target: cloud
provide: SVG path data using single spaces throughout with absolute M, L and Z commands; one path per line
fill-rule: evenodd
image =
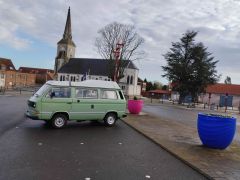
M 31 1 L 27 0 L 12 0 L 6 1 L 0 0 L 0 15 L 1 19 L 0 26 L 0 42 L 2 45 L 6 44 L 14 48 L 22 49 L 31 47 L 33 41 L 41 41 L 49 44 L 56 48 L 56 44 L 62 36 L 66 19 L 68 5 L 71 6 L 72 19 L 73 39 L 77 46 L 77 57 L 100 57 L 97 53 L 94 43 L 98 30 L 104 26 L 114 21 L 130 24 L 134 25 L 141 36 L 145 38 L 145 43 L 143 47 L 147 55 L 146 59 L 140 63 L 135 62 L 139 67 L 142 78 L 146 77 L 153 80 L 160 80 L 166 83 L 168 82 L 161 78 L 161 66 L 166 63 L 162 55 L 168 51 L 171 46 L 171 42 L 179 41 L 179 39 L 186 30 L 195 30 L 199 32 L 196 40 L 203 42 L 219 61 L 217 69 L 224 76 L 232 74 L 232 82 L 239 83 L 238 72 L 240 53 L 237 52 L 240 48 L 240 13 L 240 2 L 235 0 L 214 0 L 210 1 L 206 0 L 199 1 L 183 0 L 174 1 L 172 0 L 164 1 L 166 0 L 120 0 L 122 1 L 114 0 L 110 1 L 106 0 L 91 1 L 85 0 L 80 1 L 52 0 Z

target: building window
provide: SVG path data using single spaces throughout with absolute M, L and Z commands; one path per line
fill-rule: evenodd
M 0 74 L 1 79 L 4 79 L 4 74 Z
M 130 80 L 130 84 L 133 84 L 133 76 L 131 76 Z
M 127 76 L 127 84 L 129 84 L 130 80 L 130 78 L 131 77 Z
M 106 81 L 109 79 L 105 78 L 105 82 Z
M 122 86 L 122 90 L 125 90 L 125 86 Z

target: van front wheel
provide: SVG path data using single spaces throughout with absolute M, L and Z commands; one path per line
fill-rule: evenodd
M 62 128 L 66 125 L 67 121 L 67 117 L 63 114 L 56 114 L 52 119 L 52 126 L 57 129 Z
M 112 126 L 116 123 L 117 117 L 114 113 L 108 113 L 105 117 L 104 119 L 105 125 L 110 126 Z

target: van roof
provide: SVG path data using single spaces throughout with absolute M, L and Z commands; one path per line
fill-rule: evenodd
M 86 81 L 77 82 L 61 81 L 48 81 L 45 83 L 50 85 L 57 86 L 74 86 L 79 87 L 77 86 L 84 87 L 95 87 L 99 88 L 116 89 L 120 89 L 119 85 L 116 82 L 112 81 L 93 80 L 84 80 Z

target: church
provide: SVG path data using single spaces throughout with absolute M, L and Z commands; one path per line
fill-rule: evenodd
M 57 44 L 57 54 L 55 60 L 55 64 L 54 69 L 56 76 L 57 80 L 62 81 L 82 81 L 87 79 L 102 80 L 109 81 L 113 80 L 109 76 L 109 60 L 105 59 L 75 58 L 75 52 L 76 46 L 74 42 L 73 43 L 71 24 L 71 16 L 70 7 L 69 7 L 63 36 L 61 40 Z M 138 84 L 138 76 L 139 70 L 132 61 L 127 61 L 127 68 L 123 71 L 124 76 L 118 83 L 121 88 L 126 96 L 131 97 L 136 96 L 140 96 L 141 92 L 141 85 Z

